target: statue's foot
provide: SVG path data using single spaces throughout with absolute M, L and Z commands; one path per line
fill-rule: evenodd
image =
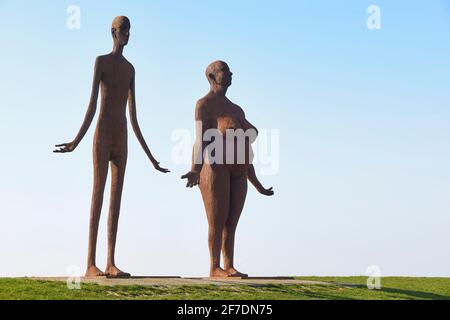
M 111 267 L 107 267 L 105 273 L 107 277 L 118 278 L 128 278 L 132 276 L 128 273 L 121 271 L 121 270 L 114 266 L 109 266 Z
M 235 277 L 248 278 L 248 274 L 245 274 L 238 271 L 234 268 L 228 268 L 227 270 L 226 268 L 226 272 L 229 278 L 230 277 Z
M 210 272 L 210 277 L 213 278 L 224 278 L 228 277 L 228 273 L 220 267 L 215 269 Z
M 95 266 L 90 266 L 92 267 L 88 267 L 85 276 L 88 277 L 103 277 L 107 275 L 99 269 Z

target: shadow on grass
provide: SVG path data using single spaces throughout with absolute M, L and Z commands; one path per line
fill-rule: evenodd
M 336 283 L 329 283 L 333 286 L 323 286 L 319 285 L 310 287 L 303 287 L 276 285 L 259 285 L 257 289 L 266 289 L 273 293 L 280 293 L 291 297 L 294 299 L 305 297 L 318 300 L 372 300 L 386 299 L 409 300 L 450 300 L 450 296 L 433 293 L 393 288 L 383 288 L 379 290 L 369 290 L 367 286 L 354 284 L 348 285 L 344 285 Z M 337 293 L 336 290 L 343 290 Z M 330 292 L 331 289 L 335 292 Z
M 379 290 L 377 290 L 377 291 L 395 295 L 401 295 L 406 297 L 403 299 L 414 299 L 439 300 L 450 300 L 450 296 L 447 296 L 433 293 L 417 291 L 400 289 L 394 288 L 383 288 Z M 367 286 L 358 285 L 357 287 L 361 289 L 366 289 L 367 291 Z

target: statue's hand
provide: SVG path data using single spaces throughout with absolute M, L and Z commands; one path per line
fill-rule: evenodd
M 72 152 L 76 149 L 77 145 L 73 142 L 69 142 L 71 143 L 66 143 L 57 145 L 54 147 L 58 148 L 53 151 L 55 153 L 68 153 Z
M 269 196 L 273 196 L 274 194 L 273 187 L 272 187 L 268 189 L 266 189 L 262 187 L 263 188 L 258 189 L 258 193 L 259 192 L 264 195 Z
M 164 173 L 168 173 L 171 171 L 165 168 L 160 167 L 159 162 L 155 160 L 156 161 L 152 161 L 153 165 L 156 170 L 161 172 Z
M 200 184 L 200 177 L 199 173 L 192 171 L 182 176 L 181 179 L 187 179 L 187 183 L 186 187 L 191 188 L 195 186 Z

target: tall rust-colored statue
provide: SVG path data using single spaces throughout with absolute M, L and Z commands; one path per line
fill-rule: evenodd
M 55 153 L 66 153 L 74 151 L 85 135 L 93 119 L 96 112 L 99 89 L 101 86 L 101 108 L 94 139 L 93 150 L 94 178 L 90 219 L 88 255 L 86 277 L 97 276 L 128 277 L 131 275 L 118 269 L 115 263 L 115 249 L 122 192 L 127 159 L 127 130 L 126 107 L 128 102 L 130 121 L 137 138 L 156 170 L 166 173 L 170 171 L 159 166 L 159 162 L 154 158 L 147 145 L 138 124 L 136 112 L 135 89 L 135 70 L 132 64 L 126 60 L 123 54 L 123 49 L 128 43 L 130 35 L 130 22 L 127 17 L 121 16 L 114 19 L 111 30 L 114 43 L 113 51 L 109 54 L 96 58 L 94 76 L 90 101 L 84 121 L 78 134 L 72 142 L 58 145 Z M 99 221 L 102 207 L 104 190 L 107 177 L 109 163 L 111 167 L 112 181 L 108 225 L 108 251 L 107 264 L 105 272 L 101 271 L 96 265 L 96 249 Z
M 246 118 L 242 109 L 227 98 L 226 93 L 232 82 L 232 74 L 227 64 L 221 61 L 216 61 L 209 65 L 206 71 L 206 75 L 210 84 L 210 91 L 206 96 L 199 100 L 196 107 L 195 116 L 197 127 L 196 141 L 193 152 L 193 162 L 191 171 L 181 178 L 187 180 L 187 187 L 199 186 L 202 196 L 207 216 L 209 228 L 208 239 L 210 254 L 210 277 L 247 277 L 247 275 L 236 270 L 234 264 L 234 245 L 236 228 L 243 208 L 247 193 L 247 179 L 251 182 L 260 193 L 269 196 L 274 194 L 272 188 L 266 189 L 262 186 L 256 176 L 252 161 L 251 143 L 256 139 L 257 130 Z M 227 141 L 234 141 L 237 136 L 232 136 L 230 140 L 229 136 L 239 130 L 256 132 L 254 139 L 245 139 L 244 161 L 237 161 L 239 150 L 234 146 L 227 145 Z M 224 147 L 221 155 L 215 158 L 223 161 L 207 161 L 208 147 L 213 143 L 204 138 L 211 130 L 216 131 Z M 221 251 L 223 255 L 224 269 L 220 265 L 220 259 Z M 231 164 L 227 159 L 231 150 L 233 152 Z M 222 151 L 216 149 L 210 155 Z

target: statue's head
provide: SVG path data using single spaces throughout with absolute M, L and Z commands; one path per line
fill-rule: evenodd
M 130 35 L 130 30 L 131 26 L 130 21 L 127 17 L 123 16 L 118 16 L 113 20 L 111 30 L 112 36 L 114 40 L 114 42 L 124 46 L 128 44 L 129 39 Z
M 233 74 L 230 70 L 229 66 L 225 62 L 221 61 L 215 61 L 208 66 L 206 70 L 206 76 L 210 84 L 216 86 L 229 87 L 232 83 L 232 76 Z

